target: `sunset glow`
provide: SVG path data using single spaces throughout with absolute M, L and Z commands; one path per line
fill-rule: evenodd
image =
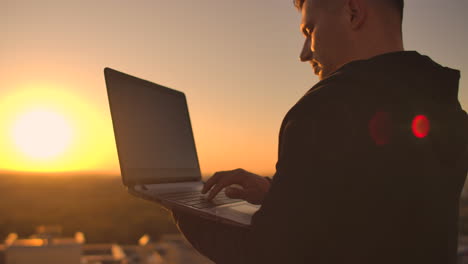
M 33 110 L 24 114 L 17 119 L 12 129 L 12 137 L 17 147 L 27 155 L 33 158 L 42 159 L 48 159 L 53 158 L 64 152 L 69 145 L 73 134 L 72 129 L 63 116 L 52 111 L 39 109 L 40 110 Z
M 2 169 L 20 171 L 53 172 L 85 170 L 96 170 L 101 166 L 106 165 L 113 156 L 114 145 L 113 138 L 108 136 L 111 132 L 111 128 L 106 125 L 96 111 L 87 106 L 86 101 L 75 95 L 67 93 L 58 87 L 37 84 L 35 88 L 28 85 L 0 101 L 0 146 L 0 162 Z
M 296 103 L 318 80 L 307 63 L 301 63 L 298 58 L 305 40 L 299 29 L 301 15 L 290 1 L 215 1 L 118 1 L 71 1 L 49 0 L 46 5 L 41 1 L 3 0 L 0 28 L 3 36 L 0 51 L 0 171 L 83 171 L 88 170 L 113 174 L 120 173 L 103 71 L 106 66 L 183 92 L 186 96 L 201 170 L 204 175 L 211 175 L 217 171 L 241 168 L 270 177 L 275 173 L 278 156 L 279 130 L 284 117 Z M 403 28 L 404 47 L 430 57 L 440 65 L 460 70 L 464 77 L 468 69 L 468 35 L 466 31 L 466 1 L 437 1 L 416 0 L 406 1 Z M 63 128 L 71 133 L 69 138 L 51 149 L 42 149 L 38 153 L 21 146 L 27 139 L 15 139 L 13 131 L 23 117 L 34 111 L 49 111 L 63 120 L 51 123 L 66 123 Z M 389 132 L 398 131 L 401 127 L 382 112 L 366 119 L 368 141 L 378 147 L 390 146 L 396 138 Z M 418 121 L 413 131 L 412 127 L 413 115 L 401 128 L 414 140 L 425 134 L 424 121 Z M 465 110 L 468 106 L 468 79 L 460 78 L 459 101 Z M 430 125 L 426 139 L 434 132 L 435 125 L 430 118 Z

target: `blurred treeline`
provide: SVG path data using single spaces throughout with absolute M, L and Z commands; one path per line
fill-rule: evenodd
M 161 234 L 178 232 L 168 211 L 153 203 L 130 196 L 122 184 L 120 177 L 89 175 L 47 175 L 43 174 L 33 175 L 15 175 L 1 174 L 0 179 L 0 244 L 10 232 L 18 233 L 20 237 L 27 237 L 34 233 L 36 225 L 61 225 L 63 229 L 63 236 L 71 237 L 78 231 L 85 233 L 87 242 L 92 243 L 111 242 L 135 244 L 142 235 L 148 234 L 156 240 Z

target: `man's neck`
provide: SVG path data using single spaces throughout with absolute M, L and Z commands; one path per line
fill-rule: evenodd
M 365 45 L 359 46 L 359 49 L 358 49 L 346 59 L 344 59 L 342 64 L 328 74 L 323 76 L 319 76 L 320 80 L 326 79 L 331 74 L 345 65 L 351 62 L 361 60 L 367 60 L 377 56 L 389 53 L 404 51 L 403 41 L 393 40 L 395 41 L 390 41 L 386 43 L 379 44 L 375 42 L 373 43 L 371 42 Z
M 403 43 L 401 39 L 389 39 L 382 41 L 370 40 L 364 44 L 360 46 L 356 53 L 356 55 L 352 60 L 366 60 L 383 54 L 397 52 L 404 51 L 404 47 Z

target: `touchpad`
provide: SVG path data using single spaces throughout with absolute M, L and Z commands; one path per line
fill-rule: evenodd
M 233 206 L 229 207 L 229 209 L 234 211 L 249 215 L 253 215 L 259 208 L 260 206 L 249 204 L 240 204 L 242 205 Z

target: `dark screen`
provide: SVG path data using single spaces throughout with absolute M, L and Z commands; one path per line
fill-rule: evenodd
M 167 169 L 192 169 L 199 168 L 185 96 L 181 93 L 170 89 L 143 81 L 139 82 L 128 78 L 120 78 L 115 80 L 108 81 L 109 98 L 114 128 L 121 166 L 126 169 L 164 169 L 155 171 L 163 171 Z M 178 173 L 168 173 L 170 177 L 185 176 Z M 155 176 L 167 177 L 167 175 L 157 175 Z

